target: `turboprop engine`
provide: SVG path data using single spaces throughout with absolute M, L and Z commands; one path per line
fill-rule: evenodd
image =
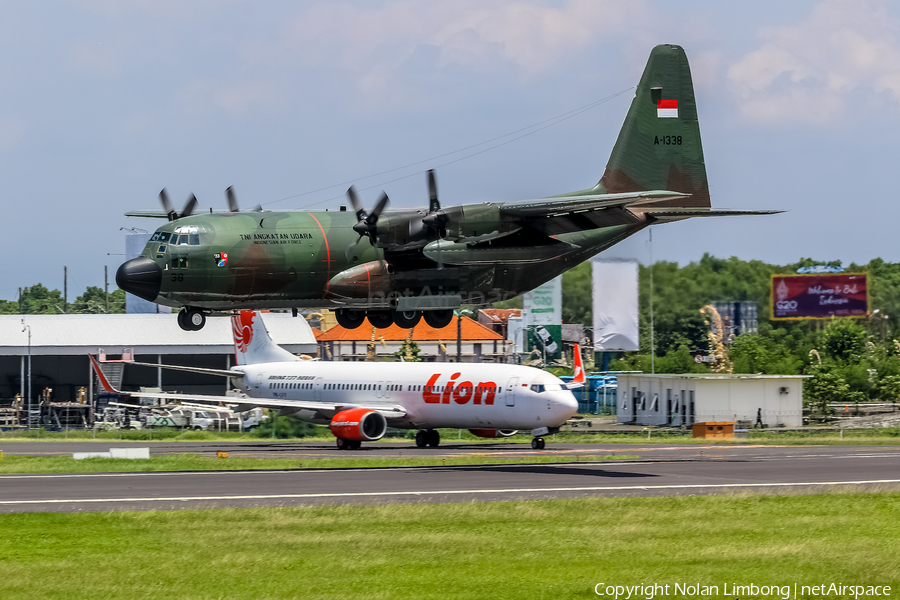
M 518 430 L 504 430 L 489 428 L 481 428 L 479 429 L 469 429 L 468 431 L 474 435 L 484 438 L 497 438 L 508 437 L 516 434 Z
M 329 426 L 331 431 L 338 439 L 338 449 L 359 448 L 362 441 L 376 441 L 386 434 L 387 424 L 385 417 L 378 411 L 366 408 L 353 408 L 335 414 Z

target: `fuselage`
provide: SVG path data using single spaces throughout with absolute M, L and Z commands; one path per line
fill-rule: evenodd
M 397 296 L 429 297 L 458 296 L 461 303 L 481 306 L 512 298 L 541 284 L 645 227 L 647 222 L 636 217 L 630 223 L 559 235 L 549 244 L 535 245 L 520 235 L 511 235 L 492 242 L 480 242 L 431 253 L 441 264 L 423 255 L 420 249 L 384 250 L 354 233 L 355 214 L 342 211 L 262 212 L 199 214 L 166 223 L 156 231 L 139 258 L 123 263 L 116 276 L 119 287 L 148 300 L 173 307 L 190 306 L 208 310 L 351 307 L 364 308 L 391 308 Z M 416 210 L 385 213 L 391 218 L 404 217 Z M 399 245 L 406 239 L 398 232 L 394 239 Z
M 550 374 L 534 368 L 514 365 L 438 363 L 337 363 L 311 361 L 307 362 L 271 363 L 233 367 L 246 373 L 240 386 L 250 397 L 303 402 L 322 402 L 331 405 L 402 406 L 406 417 L 394 419 L 386 411 L 390 426 L 399 428 L 528 429 L 559 426 L 577 412 L 577 401 L 562 381 Z M 295 416 L 314 423 L 328 424 L 330 419 L 314 410 L 298 409 Z

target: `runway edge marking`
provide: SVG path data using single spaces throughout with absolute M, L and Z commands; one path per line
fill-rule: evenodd
M 152 502 L 177 502 L 229 500 L 313 499 L 318 498 L 418 496 L 481 494 L 599 491 L 655 490 L 680 489 L 794 487 L 856 485 L 900 484 L 900 479 L 889 480 L 865 480 L 857 481 L 766 483 L 702 484 L 647 486 L 619 486 L 605 487 L 601 486 L 550 488 L 521 488 L 474 490 L 453 490 L 327 493 L 220 496 L 200 496 L 140 498 L 16 500 L 0 501 L 0 505 L 37 504 L 93 503 Z

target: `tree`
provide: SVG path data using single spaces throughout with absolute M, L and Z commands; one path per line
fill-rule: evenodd
M 804 401 L 812 408 L 818 411 L 821 416 L 825 417 L 833 413 L 829 403 L 845 401 L 845 397 L 849 391 L 849 387 L 843 377 L 836 372 L 825 368 L 816 368 L 813 377 L 804 381 Z
M 845 363 L 852 362 L 857 362 L 865 356 L 866 350 L 866 330 L 854 321 L 849 319 L 831 319 L 822 335 L 821 349 L 825 352 L 826 356 Z
M 22 288 L 19 300 L 19 314 L 61 314 L 63 311 L 63 299 L 60 290 L 50 290 L 39 283 L 29 287 Z

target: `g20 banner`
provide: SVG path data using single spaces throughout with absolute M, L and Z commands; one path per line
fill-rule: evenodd
M 840 273 L 835 274 L 785 275 L 772 275 L 772 320 L 805 319 L 820 319 L 834 317 L 866 317 L 869 313 L 867 283 L 867 274 Z

